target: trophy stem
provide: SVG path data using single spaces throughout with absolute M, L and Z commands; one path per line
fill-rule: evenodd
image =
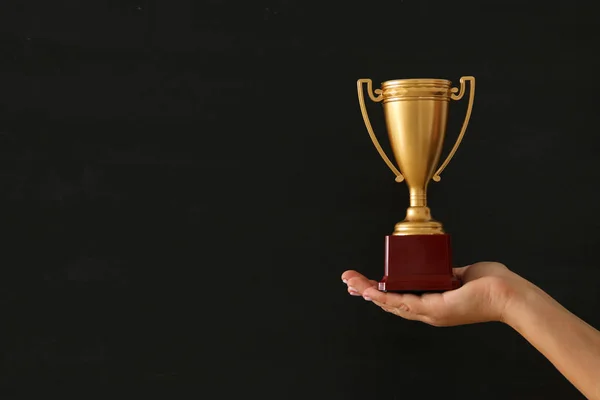
M 423 189 L 418 189 L 410 188 L 409 192 L 410 194 L 410 207 L 426 207 L 427 205 L 427 195 L 425 190 Z
M 432 218 L 430 209 L 427 205 L 427 201 L 426 188 L 419 188 L 409 187 L 410 199 L 410 205 L 407 209 L 405 219 L 395 225 L 393 235 L 419 235 L 444 234 L 442 224 Z

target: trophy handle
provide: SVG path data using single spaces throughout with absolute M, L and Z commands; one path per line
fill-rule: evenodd
M 375 102 L 379 102 L 383 99 L 382 90 L 377 88 L 373 93 L 371 79 L 360 79 L 357 81 L 358 97 L 362 115 L 368 132 L 373 143 L 381 157 L 396 176 L 396 182 L 402 182 L 405 178 L 389 159 L 381 147 L 374 132 L 366 109 L 363 90 L 363 84 L 367 83 L 367 92 L 371 100 Z
M 470 82 L 470 96 L 465 119 L 461 129 L 460 133 L 454 146 L 446 159 L 433 176 L 433 180 L 438 183 L 441 179 L 440 174 L 445 169 L 457 150 L 462 140 L 467 128 L 470 118 L 472 110 L 475 91 L 475 78 L 471 76 L 460 77 L 460 92 L 457 94 L 455 93 L 459 91 L 458 88 L 451 88 L 451 100 L 460 100 L 464 95 L 466 91 L 465 84 L 466 80 Z

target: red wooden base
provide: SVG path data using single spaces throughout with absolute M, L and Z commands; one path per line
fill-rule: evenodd
M 449 234 L 435 234 L 433 235 L 412 235 L 400 236 L 390 235 L 385 238 L 385 274 L 378 286 L 381 291 L 422 293 L 423 292 L 441 292 L 458 288 L 462 283 L 452 274 L 452 255 Z

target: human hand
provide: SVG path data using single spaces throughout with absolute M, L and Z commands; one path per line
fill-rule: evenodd
M 376 281 L 368 279 L 358 272 L 351 270 L 342 273 L 342 279 L 348 286 L 348 291 L 351 295 L 360 296 L 372 302 L 388 312 L 409 320 L 416 320 L 435 326 L 452 326 L 493 321 L 504 321 L 504 311 L 514 294 L 529 282 L 512 272 L 502 264 L 494 262 L 480 262 L 469 266 L 453 269 L 454 274 L 462 280 L 463 284 L 460 288 L 442 293 L 427 293 L 419 296 L 413 294 L 385 293 L 378 290 Z

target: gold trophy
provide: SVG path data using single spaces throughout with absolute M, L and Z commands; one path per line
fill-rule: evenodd
M 451 81 L 443 79 L 404 79 L 386 81 L 373 92 L 371 79 L 359 79 L 357 85 L 360 108 L 368 132 L 379 154 L 395 175 L 397 182 L 406 181 L 410 197 L 410 203 L 404 220 L 396 224 L 393 233 L 385 237 L 385 271 L 383 279 L 379 283 L 379 290 L 403 292 L 431 292 L 451 290 L 460 287 L 460 281 L 452 274 L 452 255 L 449 235 L 444 232 L 442 224 L 432 218 L 427 202 L 427 188 L 430 181 L 440 182 L 440 175 L 455 154 L 467 129 L 473 106 L 475 86 L 475 78 L 470 76 L 460 78 L 460 89 L 451 87 Z M 441 156 L 446 130 L 449 100 L 460 100 L 466 92 L 466 82 L 470 82 L 470 93 L 466 116 L 457 140 L 444 162 L 435 170 Z M 363 86 L 367 83 L 367 94 L 373 102 L 382 102 L 389 140 L 398 168 L 387 157 L 374 134 L 365 105 Z

